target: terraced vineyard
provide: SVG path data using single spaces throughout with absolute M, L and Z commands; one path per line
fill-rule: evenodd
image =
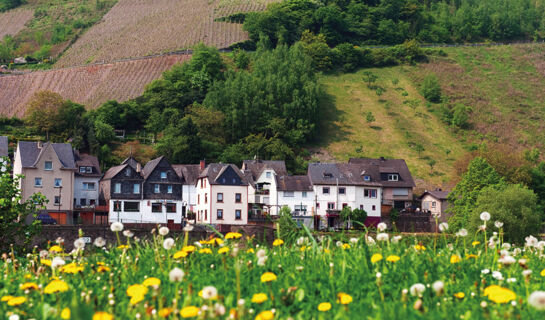
M 33 10 L 29 9 L 17 9 L 15 10 L 11 10 L 0 14 L 0 39 L 7 35 L 14 35 L 23 29 L 25 25 L 33 16 Z
M 266 4 L 278 0 L 259 0 L 255 1 L 241 0 L 120 0 L 104 17 L 102 22 L 97 24 L 85 33 L 59 60 L 55 66 L 60 67 L 72 66 L 95 62 L 110 61 L 117 59 L 131 57 L 137 57 L 187 48 L 200 42 L 221 48 L 248 39 L 240 24 L 214 21 L 217 18 L 237 12 L 264 10 Z
M 21 75 L 0 76 L 0 92 L 2 92 L 2 99 L 0 99 L 0 115 L 21 117 L 24 113 L 26 104 L 35 92 L 42 90 L 48 90 L 59 93 L 65 98 L 83 104 L 89 108 L 94 108 L 107 101 L 113 99 L 123 101 L 139 96 L 143 91 L 145 86 L 153 80 L 159 78 L 161 74 L 175 64 L 189 59 L 190 55 L 167 55 L 157 57 L 117 62 L 108 64 L 97 64 L 88 66 L 33 72 Z

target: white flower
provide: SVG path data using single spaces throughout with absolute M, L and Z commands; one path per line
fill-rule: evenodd
M 442 232 L 444 232 L 448 230 L 448 226 L 449 227 L 447 222 L 443 222 L 439 224 L 439 230 Z
M 160 227 L 159 230 L 159 234 L 162 236 L 166 236 L 169 232 L 169 231 L 168 227 L 162 226 L 164 227 Z
M 515 248 L 513 251 L 513 255 L 515 256 L 520 254 L 521 253 L 521 249 L 519 248 Z
M 497 221 L 495 221 L 495 227 L 499 229 L 503 227 L 503 222 Z
M 493 271 L 492 273 L 492 277 L 496 279 L 497 280 L 504 280 L 503 275 L 502 276 L 501 272 L 497 271 Z
M 223 316 L 225 314 L 226 310 L 225 306 L 219 303 L 216 303 L 214 306 L 214 310 L 217 316 Z
M 178 268 L 173 268 L 169 273 L 169 277 L 170 281 L 175 282 L 181 282 L 185 274 L 184 271 Z
M 480 214 L 480 219 L 485 222 L 490 220 L 491 216 L 489 215 L 491 214 L 485 211 Z
M 377 234 L 376 239 L 377 237 L 377 241 L 388 241 L 389 237 L 387 233 L 381 233 Z
M 100 237 L 97 237 L 94 241 L 94 245 L 97 247 L 101 247 L 105 246 L 106 242 L 104 238 Z
M 60 245 L 60 244 L 64 243 L 64 239 L 61 237 L 57 237 L 55 241 L 56 243 Z
M 263 258 L 258 258 L 257 264 L 259 265 L 257 266 L 264 266 L 266 262 L 267 258 L 268 257 L 261 257 Z
M 185 227 L 183 229 L 184 232 L 189 232 L 193 230 L 194 228 L 192 224 L 187 223 Z
M 302 266 L 296 266 L 296 270 L 299 271 L 301 271 L 305 268 Z
M 529 296 L 528 300 L 528 304 L 538 310 L 545 310 L 545 291 L 535 291 Z
M 85 246 L 85 241 L 81 238 L 79 238 L 74 241 L 74 247 L 77 249 L 83 249 Z
M 511 249 L 511 244 L 506 242 L 504 243 L 503 243 L 501 247 L 502 249 L 507 250 Z
M 202 297 L 205 299 L 212 299 L 216 298 L 218 293 L 216 288 L 213 286 L 207 286 L 202 289 Z
M 462 237 L 466 237 L 468 235 L 468 231 L 465 229 L 463 228 L 459 230 L 456 234 L 456 236 Z
M 202 243 L 201 245 L 200 241 L 195 241 L 194 244 L 196 247 L 202 248 Z M 224 244 L 220 245 L 223 246 L 223 245 Z
M 486 308 L 487 306 L 487 302 L 486 301 L 482 301 L 480 304 L 480 305 L 482 308 Z
M 426 287 L 424 284 L 420 283 L 415 283 L 417 284 L 413 284 L 410 288 L 409 291 L 412 296 L 421 296 L 424 291 L 425 291 Z
M 490 270 L 488 269 L 485 269 L 481 270 L 482 275 L 483 274 L 487 274 L 490 273 Z
M 392 236 L 392 240 L 391 242 L 395 244 L 399 242 L 402 238 L 402 236 L 398 235 L 393 237 Z
M 486 229 L 486 224 L 482 224 L 484 225 L 480 225 L 479 228 L 480 231 L 485 231 Z
M 55 269 L 61 266 L 65 265 L 65 261 L 60 257 L 56 257 L 52 259 L 51 266 L 54 270 Z
M 256 254 L 257 257 L 260 258 L 265 258 L 267 255 L 265 250 L 263 249 L 259 249 Z
M 175 245 L 175 243 L 174 239 L 170 238 L 166 238 L 163 242 L 163 245 L 164 249 L 169 250 Z
M 39 253 L 39 255 L 41 259 L 45 259 L 47 256 L 48 258 L 49 252 L 46 250 L 41 250 Z
M 545 247 L 545 241 L 541 240 L 542 241 L 538 241 L 537 247 L 539 250 L 543 250 Z
M 516 282 L 516 278 L 507 278 L 507 280 L 505 280 L 509 283 L 513 283 Z
M 527 270 L 523 270 L 522 273 L 523 277 L 525 278 L 529 278 L 532 273 L 532 270 L 528 269 Z
M 534 237 L 532 235 L 525 237 L 526 242 L 526 246 L 531 247 L 536 247 L 538 244 L 538 240 Z
M 237 303 L 239 306 L 243 306 L 245 304 L 245 300 L 243 299 L 239 299 L 237 302 Z
M 123 230 L 123 235 L 126 237 L 130 238 L 134 236 L 134 233 L 129 230 L 125 230 L 124 232 Z
M 353 244 L 356 244 L 357 243 L 359 239 L 357 238 L 350 238 L 350 242 Z
M 366 236 L 365 241 L 366 239 L 366 244 L 370 246 L 375 245 L 376 243 L 374 239 L 372 239 L 374 238 L 370 236 Z
M 382 275 L 380 272 L 377 272 L 376 275 L 377 279 L 380 279 Z
M 298 246 L 301 246 L 308 242 L 308 238 L 304 237 L 299 237 L 296 242 Z
M 438 295 L 443 293 L 444 287 L 444 282 L 439 280 L 437 281 L 436 281 L 432 284 L 432 288 Z
M 387 227 L 386 223 L 382 222 L 380 222 L 377 226 L 377 230 L 380 232 L 382 232 L 386 230 L 387 228 Z
M 120 222 L 113 222 L 110 227 L 111 231 L 114 232 L 118 232 L 123 230 L 123 224 Z
M 9 316 L 8 320 L 18 320 L 20 319 L 18 315 L 17 314 L 13 314 Z
M 340 247 L 344 244 L 340 241 L 337 241 L 336 244 L 337 247 Z

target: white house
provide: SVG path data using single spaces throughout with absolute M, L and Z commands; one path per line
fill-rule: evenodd
M 199 164 L 176 164 L 172 165 L 172 166 L 180 178 L 182 182 L 182 198 L 184 203 L 187 204 L 187 211 L 196 212 L 197 199 L 196 182 L 202 170 L 204 170 L 205 164 L 204 160 Z
M 347 206 L 353 209 L 362 209 L 366 211 L 367 215 L 366 224 L 375 224 L 380 221 L 381 213 L 381 207 L 382 185 L 376 180 L 377 172 L 373 172 L 373 168 L 361 164 L 331 163 L 310 163 L 308 169 L 308 176 L 314 190 L 317 214 L 326 222 L 328 227 L 334 227 L 339 225 L 339 214 L 342 209 Z
M 278 197 L 277 186 L 277 176 L 287 176 L 286 166 L 284 161 L 259 160 L 243 160 L 242 171 L 249 184 L 248 189 L 248 199 L 250 215 L 259 216 L 263 213 L 271 215 L 277 215 L 280 206 Z
M 248 184 L 242 172 L 233 164 L 210 163 L 200 174 L 195 185 L 197 190 L 196 223 L 201 224 L 209 224 L 244 225 L 248 223 Z
M 278 203 L 280 207 L 286 206 L 290 208 L 294 216 L 312 216 L 316 213 L 315 206 L 315 197 L 313 188 L 307 175 L 303 176 L 281 176 L 277 177 L 278 193 Z

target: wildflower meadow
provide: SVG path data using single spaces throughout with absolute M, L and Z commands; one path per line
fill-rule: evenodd
M 187 232 L 173 239 L 168 228 L 159 227 L 148 240 L 138 240 L 120 223 L 111 224 L 111 230 L 117 234 L 117 243 L 108 243 L 102 238 L 95 239 L 93 244 L 85 244 L 82 239 L 75 240 L 73 252 L 66 252 L 61 239 L 45 248 L 37 248 L 26 256 L 16 256 L 13 252 L 4 254 L 0 267 L 3 279 L 0 285 L 0 318 L 5 319 L 210 319 L 414 319 L 419 318 L 442 319 L 537 319 L 545 317 L 545 265 L 543 261 L 544 242 L 530 236 L 523 245 L 517 246 L 503 241 L 502 223 L 484 220 L 483 227 L 473 236 L 463 229 L 450 232 L 447 224 L 442 224 L 438 236 L 423 236 L 401 235 L 389 232 L 382 222 L 376 231 L 346 234 L 316 235 L 305 229 L 303 235 L 291 241 L 278 238 L 271 244 L 262 244 L 239 233 L 220 234 L 189 244 Z

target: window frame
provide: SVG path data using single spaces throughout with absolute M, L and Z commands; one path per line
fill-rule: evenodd
M 322 187 L 322 194 L 330 194 L 330 187 Z
M 302 198 L 307 198 L 307 191 L 302 191 L 302 195 L 301 193 Z
M 47 171 L 51 171 L 53 170 L 52 161 L 44 161 L 44 170 Z M 50 168 L 47 167 L 47 164 L 50 164 Z
M 327 210 L 335 210 L 335 202 L 328 202 L 327 205 Z
M 287 198 L 291 198 L 295 197 L 295 192 L 293 191 L 284 191 L 283 194 L 283 196 Z
M 62 178 L 54 178 L 54 188 L 62 188 Z M 57 182 L 60 182 L 58 185 Z
M 115 184 L 114 182 L 114 189 L 113 193 L 118 194 L 120 194 L 122 191 L 122 184 L 120 182 L 116 182 Z
M 242 194 L 240 193 L 235 193 L 235 203 L 242 203 Z
M 173 186 L 171 185 L 167 185 L 167 194 L 172 194 L 173 192 Z
M 58 206 L 62 205 L 62 201 L 61 203 L 62 199 L 61 196 L 57 195 L 55 195 L 54 198 L 54 204 L 55 206 L 60 205 Z
M 34 187 L 37 187 L 42 188 L 43 186 L 43 179 L 40 177 L 35 177 Z M 39 181 L 39 184 L 36 183 Z
M 223 209 L 217 209 L 217 215 L 216 219 L 219 220 L 223 220 Z
M 388 174 L 388 181 L 390 181 L 394 182 L 399 181 L 399 175 L 397 174 Z
M 167 172 L 165 171 L 161 171 L 160 174 L 160 178 L 163 179 L 167 179 Z
M 223 193 L 217 193 L 217 203 L 223 203 L 224 201 Z M 220 198 L 221 195 L 221 200 Z
M 346 188 L 344 187 L 339 187 L 339 194 L 342 195 L 346 195 Z
M 116 212 L 121 212 L 122 210 L 122 201 L 113 201 L 113 211 Z M 119 210 L 116 210 L 117 209 Z
M 140 210 L 140 202 L 138 201 L 123 201 L 123 211 L 126 212 L 139 212 Z M 136 204 L 136 209 L 131 209 L 127 210 L 126 205 L 128 204 L 126 203 L 132 204 Z
M 162 207 L 162 203 L 160 202 L 152 202 L 151 205 L 151 212 L 154 213 L 161 213 L 163 212 Z
M 238 209 L 236 209 L 235 212 L 235 220 L 242 220 L 242 210 Z
M 134 183 L 133 186 L 133 194 L 140 194 L 140 183 Z M 137 191 L 135 190 L 136 188 L 137 186 Z
M 86 173 L 86 167 L 82 166 L 83 167 L 79 167 L 79 173 Z
M 176 213 L 177 211 L 177 204 L 172 202 L 165 203 L 166 213 Z M 172 209 L 173 207 L 173 211 Z
M 154 193 L 156 194 L 160 193 L 160 185 L 158 184 L 154 184 Z

